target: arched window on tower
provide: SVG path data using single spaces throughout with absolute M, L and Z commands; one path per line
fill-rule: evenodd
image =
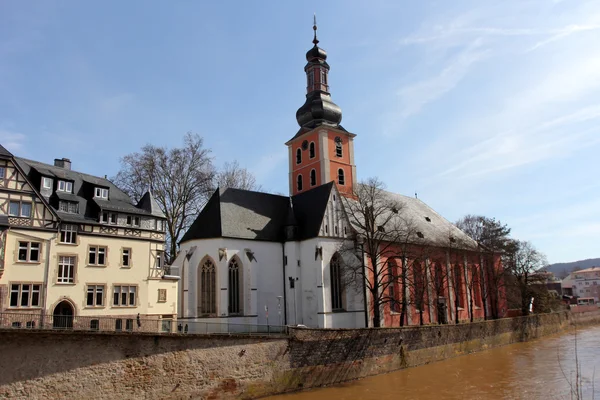
M 307 90 L 310 91 L 312 91 L 314 86 L 314 69 L 312 69 L 307 72 L 308 84 Z
M 204 262 L 199 266 L 198 283 L 199 288 L 198 309 L 198 315 L 211 315 L 216 314 L 216 278 L 215 265 L 210 258 L 206 258 Z
M 313 142 L 311 142 L 309 148 L 309 156 L 311 159 L 315 157 L 316 155 L 315 147 L 315 143 Z
M 303 187 L 302 175 L 300 173 L 297 177 L 297 191 L 302 191 Z
M 296 164 L 300 164 L 302 161 L 302 157 L 301 148 L 298 148 L 296 152 Z
M 316 184 L 316 170 L 314 169 L 312 169 L 310 173 L 310 186 L 315 186 Z
M 345 185 L 345 183 L 344 170 L 340 168 L 338 171 L 338 184 L 341 185 Z
M 343 310 L 343 293 L 342 276 L 341 263 L 340 256 L 336 253 L 332 258 L 330 262 L 331 293 L 332 307 L 332 311 L 339 310 Z
M 229 263 L 228 270 L 228 298 L 229 302 L 228 309 L 229 315 L 238 314 L 242 314 L 242 308 L 240 300 L 242 298 L 241 293 L 241 268 L 238 259 L 234 257 Z
M 336 153 L 335 152 L 336 157 L 343 157 L 342 144 L 341 140 L 337 141 L 336 139 L 335 145 L 335 149 Z
M 327 74 L 325 70 L 323 69 L 321 69 L 321 82 L 323 85 L 327 85 Z

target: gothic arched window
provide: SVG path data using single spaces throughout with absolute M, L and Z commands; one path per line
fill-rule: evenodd
M 315 186 L 316 184 L 316 170 L 314 169 L 312 169 L 310 173 L 310 186 Z
M 300 164 L 302 161 L 302 157 L 301 148 L 298 148 L 296 152 L 296 164 Z
M 339 255 L 335 254 L 332 258 L 330 262 L 331 293 L 332 305 L 332 310 L 343 310 L 343 289 L 342 280 L 341 261 Z
M 241 314 L 242 312 L 241 297 L 242 299 L 241 292 L 242 285 L 241 282 L 241 268 L 238 259 L 234 257 L 229 263 L 228 270 L 228 297 L 229 303 L 228 310 L 229 314 Z
M 311 142 L 309 148 L 309 158 L 313 159 L 316 155 L 315 147 L 315 143 L 313 142 Z
M 216 276 L 215 265 L 211 259 L 207 258 L 199 267 L 198 282 L 199 289 L 198 308 L 198 315 L 207 315 L 216 314 Z
M 302 191 L 303 185 L 302 176 L 300 173 L 297 178 L 297 191 Z
M 338 172 L 338 184 L 341 185 L 345 185 L 344 169 L 339 169 Z

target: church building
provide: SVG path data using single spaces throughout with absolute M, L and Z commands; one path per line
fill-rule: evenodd
M 362 263 L 360 253 L 350 254 L 339 251 L 348 243 L 356 243 L 357 232 L 347 215 L 346 199 L 351 199 L 358 184 L 354 153 L 354 134 L 341 126 L 342 110 L 332 100 L 328 81 L 329 67 L 326 51 L 319 47 L 315 27 L 313 46 L 306 54 L 307 95 L 305 101 L 295 115 L 300 128 L 286 143 L 289 156 L 289 196 L 284 196 L 230 188 L 216 190 L 180 242 L 180 251 L 172 266 L 172 273 L 180 275 L 178 320 L 188 324 L 190 330 L 235 331 L 236 324 L 302 325 L 318 328 L 357 328 L 369 325 L 372 300 L 361 284 L 349 286 L 341 275 L 345 263 Z M 433 238 L 452 233 L 473 249 L 477 244 L 421 201 L 415 198 L 391 194 L 406 205 L 406 209 L 418 222 L 418 229 Z M 464 297 L 460 311 L 452 308 L 451 294 L 449 287 L 445 292 L 449 306 L 446 320 L 453 320 L 457 311 L 461 320 L 470 318 L 466 309 L 467 290 L 460 292 Z M 397 325 L 393 306 L 387 305 L 381 318 L 382 326 Z M 437 321 L 430 306 L 427 322 Z M 483 304 L 478 305 L 476 318 L 481 318 Z M 406 320 L 415 322 L 415 309 Z M 443 259 L 446 269 L 450 262 Z

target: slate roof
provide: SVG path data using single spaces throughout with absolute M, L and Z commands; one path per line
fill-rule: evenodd
M 411 232 L 407 241 L 415 243 L 422 243 L 435 246 L 444 247 L 452 246 L 469 250 L 476 250 L 478 246 L 476 242 L 465 233 L 443 217 L 421 200 L 416 198 L 386 191 L 382 191 L 382 196 L 388 196 L 391 201 L 399 205 L 398 218 L 403 219 L 402 223 Z M 356 201 L 344 197 L 345 202 Z M 387 219 L 387 215 L 381 215 L 381 220 Z M 421 233 L 424 237 L 418 238 L 417 232 Z M 450 237 L 454 239 L 450 243 Z M 352 207 L 346 206 L 347 210 Z M 353 227 L 357 230 L 356 226 Z
M 144 210 L 157 217 L 166 218 L 160 207 L 158 203 L 150 191 L 148 191 L 142 197 L 136 206 L 136 207 Z
M 73 193 L 67 193 L 53 190 L 52 195 L 46 198 L 62 220 L 70 222 L 98 222 L 98 213 L 102 210 L 114 211 L 142 215 L 153 215 L 159 217 L 155 212 L 136 207 L 132 202 L 129 196 L 113 184 L 110 180 L 64 168 L 18 157 L 14 157 L 14 159 L 38 190 L 40 189 L 41 176 L 49 177 L 54 179 L 54 188 L 57 180 L 73 181 Z M 65 200 L 79 203 L 78 213 L 69 213 L 58 211 L 58 200 Z M 94 198 L 94 187 L 109 188 L 109 200 Z
M 180 242 L 192 240 L 223 237 L 280 242 L 285 241 L 285 226 L 296 222 L 297 228 L 295 240 L 303 240 L 319 236 L 320 229 L 334 183 L 331 182 L 291 197 L 291 208 L 289 197 L 236 189 L 221 189 L 216 191 Z M 442 247 L 453 246 L 474 251 L 477 247 L 477 243 L 419 199 L 388 192 L 382 192 L 400 205 L 399 216 L 410 224 L 410 228 L 414 233 L 419 232 L 424 236 L 421 240 L 416 238 L 413 242 Z M 450 244 L 449 237 L 453 237 L 455 241 Z M 355 200 L 344 198 L 346 202 Z M 346 203 L 346 212 L 350 209 Z
M 189 240 L 224 237 L 280 242 L 286 240 L 284 235 L 286 224 L 297 222 L 298 234 L 297 239 L 301 240 L 318 236 L 321 223 L 333 184 L 332 182 L 292 197 L 292 207 L 294 215 L 290 215 L 290 197 L 230 188 L 217 190 L 180 241 L 184 242 Z
M 9 157 L 7 158 L 13 157 L 12 153 L 9 152 L 4 146 L 0 145 L 0 156 L 3 157 Z

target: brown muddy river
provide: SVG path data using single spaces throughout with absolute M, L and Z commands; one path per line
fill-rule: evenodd
M 520 343 L 459 357 L 436 363 L 363 379 L 331 387 L 272 397 L 267 399 L 293 400 L 392 399 L 556 399 L 578 399 L 571 395 L 570 381 L 574 389 L 576 380 L 575 353 L 576 347 L 582 378 L 582 399 L 600 398 L 600 327 L 578 329 L 577 335 L 570 332 L 525 343 Z

